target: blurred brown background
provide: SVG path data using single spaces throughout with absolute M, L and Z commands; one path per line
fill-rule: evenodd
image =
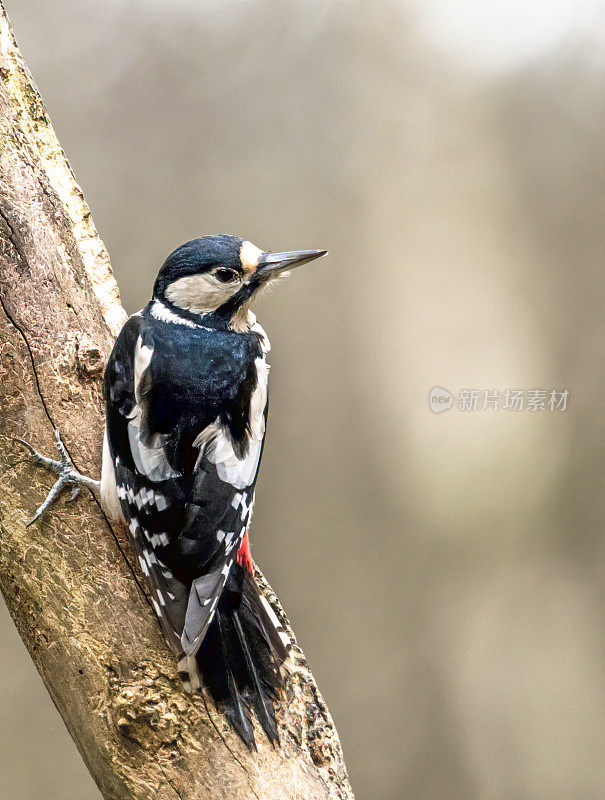
M 600 2 L 389 2 L 216 1 L 5 0 L 17 36 L 112 257 L 125 305 L 132 313 L 147 301 L 156 269 L 174 246 L 205 231 L 237 233 L 268 249 L 328 247 L 331 257 L 303 269 L 262 302 L 259 315 L 273 342 L 271 419 L 253 526 L 253 551 L 289 613 L 338 725 L 358 800 L 602 800 L 605 796 L 603 496 L 603 217 L 605 110 L 605 10 Z M 4 610 L 0 662 L 0 796 L 12 800 L 92 800 L 99 797 Z M 571 394 L 567 412 L 430 412 L 426 395 L 435 384 L 450 389 L 567 388 Z

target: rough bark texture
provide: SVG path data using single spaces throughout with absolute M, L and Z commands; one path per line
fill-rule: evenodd
M 26 523 L 52 483 L 52 477 L 29 464 L 10 437 L 21 436 L 49 455 L 53 455 L 53 428 L 59 428 L 78 470 L 99 477 L 103 418 L 101 377 L 114 337 L 125 318 L 106 253 L 29 74 L 16 47 L 4 9 L 0 7 L 0 342 L 0 463 L 3 489 L 0 495 L 0 584 L 12 617 L 79 750 L 105 798 L 113 800 L 251 798 L 258 800 L 352 798 L 337 733 L 301 651 L 297 649 L 297 667 L 287 680 L 286 696 L 278 710 L 282 746 L 274 750 L 259 733 L 257 753 L 249 753 L 204 696 L 187 697 L 178 678 L 175 664 L 140 585 L 123 532 L 111 529 L 93 497 L 59 503 L 43 521 L 28 528 Z M 287 622 L 274 595 L 259 571 L 256 578 L 278 614 Z

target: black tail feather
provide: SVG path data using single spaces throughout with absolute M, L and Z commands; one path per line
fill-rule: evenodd
M 230 723 L 249 749 L 255 749 L 255 743 L 251 713 L 252 707 L 271 744 L 280 743 L 274 709 L 282 687 L 280 668 L 287 653 L 264 608 L 254 580 L 245 569 L 236 563 L 232 569 L 211 624 L 196 657 L 197 664 L 204 683 L 218 708 L 225 713 Z
M 276 698 L 272 687 L 260 678 L 252 658 L 239 617 L 239 611 L 234 611 L 234 622 L 240 644 L 253 685 L 254 689 L 252 693 L 251 700 L 258 719 L 272 744 L 279 744 L 279 738 L 275 719 L 273 702 Z
M 250 750 L 255 748 L 254 735 L 249 703 L 245 694 L 246 687 L 241 665 L 242 659 L 237 660 L 237 654 L 233 652 L 233 638 L 230 621 L 233 611 L 227 610 L 219 604 L 214 619 L 196 656 L 197 668 L 218 709 L 224 713 L 234 729 Z

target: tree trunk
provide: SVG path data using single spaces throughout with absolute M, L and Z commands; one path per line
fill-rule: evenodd
M 104 797 L 113 800 L 215 800 L 219 798 L 269 800 L 285 798 L 304 800 L 353 799 L 336 730 L 300 649 L 296 647 L 296 669 L 287 677 L 285 697 L 277 709 L 282 746 L 273 749 L 259 732 L 257 753 L 249 753 L 205 696 L 187 696 L 143 590 L 123 531 L 111 528 L 92 495 L 70 503 L 62 501 L 42 521 L 26 528 L 26 523 L 52 483 L 52 477 L 30 464 L 11 437 L 22 436 L 43 452 L 53 456 L 53 429 L 58 428 L 78 470 L 99 477 L 103 421 L 102 373 L 114 339 L 125 319 L 105 248 L 97 234 L 81 192 L 58 143 L 38 93 L 17 48 L 4 9 L 0 6 L 0 296 L 0 465 L 3 473 L 0 497 L 0 585 L 11 615 L 70 733 Z M 258 571 L 257 579 L 277 614 L 290 627 L 275 596 Z

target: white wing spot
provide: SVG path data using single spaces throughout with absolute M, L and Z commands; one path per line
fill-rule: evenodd
M 163 494 L 154 493 L 154 497 L 156 508 L 157 506 L 158 511 L 162 511 L 168 508 L 168 503 L 166 498 Z

